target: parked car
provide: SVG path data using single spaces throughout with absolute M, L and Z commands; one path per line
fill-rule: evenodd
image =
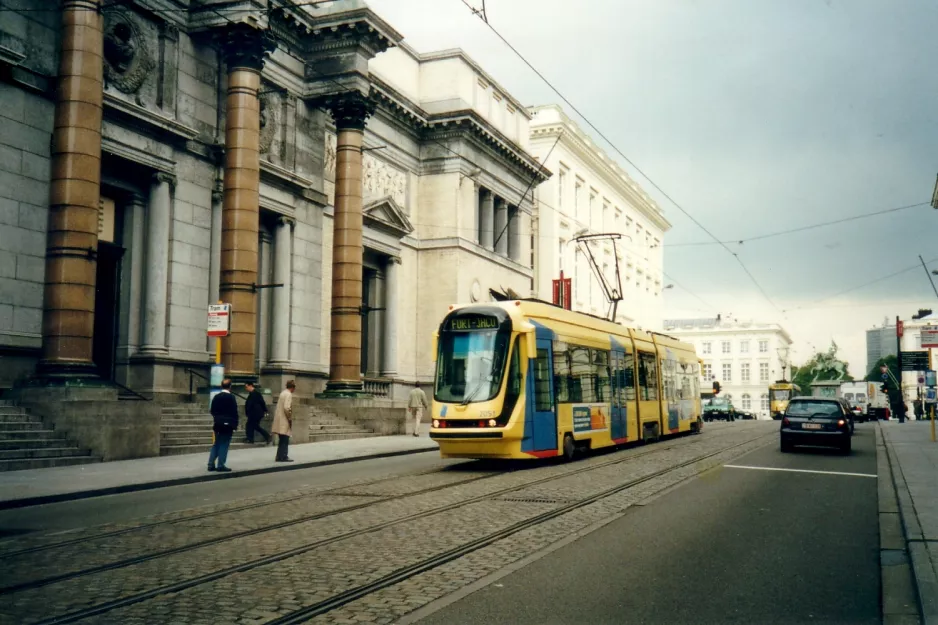
M 790 402 L 783 416 L 780 429 L 780 448 L 782 452 L 791 452 L 796 445 L 812 445 L 837 447 L 844 453 L 850 453 L 852 445 L 852 418 L 846 403 L 836 398 L 798 397 Z
M 702 410 L 704 421 L 722 420 L 729 421 L 735 421 L 737 413 L 731 401 L 725 398 L 714 397 L 705 403 Z
M 755 420 L 756 416 L 751 412 L 741 411 L 736 411 L 736 417 L 743 420 Z

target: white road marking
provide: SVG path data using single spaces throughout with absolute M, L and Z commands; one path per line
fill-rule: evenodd
M 834 475 L 849 476 L 875 478 L 879 477 L 874 474 L 855 473 L 849 472 L 823 471 L 785 468 L 765 467 L 737 465 L 722 465 L 726 468 L 753 470 L 790 472 Z

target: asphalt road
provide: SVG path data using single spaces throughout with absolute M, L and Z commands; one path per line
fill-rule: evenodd
M 437 453 L 417 454 L 353 462 L 198 483 L 0 511 L 0 537 L 35 531 L 65 530 L 109 523 L 121 523 L 156 514 L 224 503 L 261 496 L 312 488 L 328 488 L 356 481 L 376 479 L 422 471 L 429 471 L 466 463 L 460 460 L 442 460 Z
M 443 608 L 419 621 L 423 625 L 475 623 L 550 623 L 880 623 L 880 578 L 876 478 L 831 473 L 876 474 L 875 426 L 861 423 L 856 430 L 853 453 L 847 458 L 832 451 L 809 449 L 782 455 L 776 443 L 733 461 L 732 466 L 781 468 L 825 472 L 813 473 L 724 467 L 709 472 L 641 506 L 635 506 L 622 518 Z

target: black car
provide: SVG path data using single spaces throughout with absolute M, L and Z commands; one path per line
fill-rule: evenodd
M 780 431 L 780 446 L 782 452 L 791 452 L 795 445 L 813 445 L 838 447 L 843 453 L 851 453 L 852 416 L 845 404 L 838 399 L 831 398 L 804 397 L 791 399 L 782 419 Z

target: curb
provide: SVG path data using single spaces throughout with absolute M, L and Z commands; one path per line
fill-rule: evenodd
M 938 577 L 928 551 L 910 492 L 890 439 L 880 430 L 888 464 L 891 470 L 892 483 L 898 503 L 898 509 L 906 550 L 911 563 L 911 570 L 919 614 L 922 623 L 926 625 L 938 625 Z
M 0 501 L 0 510 L 6 510 L 124 493 L 151 490 L 165 487 L 212 481 L 231 479 L 270 473 L 299 470 L 315 467 L 425 453 L 438 451 L 438 447 L 396 451 L 318 461 L 302 462 L 251 469 L 222 474 L 210 473 L 203 475 L 169 479 L 135 484 L 130 484 L 66 493 L 47 495 Z

